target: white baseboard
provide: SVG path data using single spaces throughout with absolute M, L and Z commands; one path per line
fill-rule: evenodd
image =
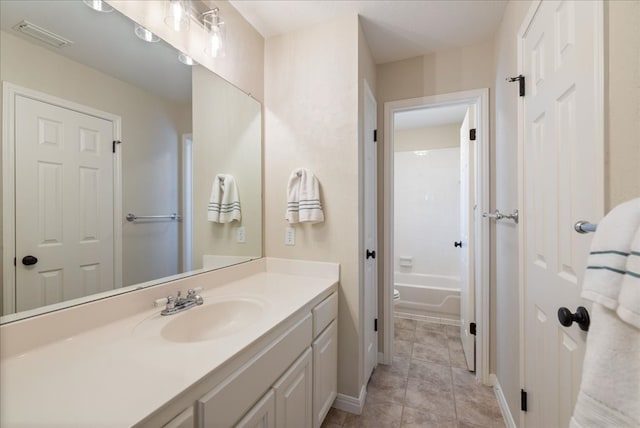
M 490 384 L 493 386 L 495 395 L 506 425 L 509 428 L 515 428 L 517 427 L 509 408 L 505 397 L 502 389 L 496 375 L 494 374 L 490 374 Z
M 355 397 L 338 393 L 333 405 L 334 408 L 351 413 L 359 415 L 362 414 L 363 409 L 366 397 L 366 385 L 363 385 L 360 392 L 359 397 Z

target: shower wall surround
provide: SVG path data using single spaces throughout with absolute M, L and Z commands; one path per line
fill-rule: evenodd
M 460 148 L 446 148 L 441 149 L 398 152 L 394 153 L 394 255 L 394 264 L 395 272 L 415 273 L 458 277 L 460 273 L 460 250 L 454 247 L 454 241 L 460 241 Z M 400 257 L 412 257 L 412 266 L 400 266 Z

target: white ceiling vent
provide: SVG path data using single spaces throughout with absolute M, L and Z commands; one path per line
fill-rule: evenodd
M 73 42 L 48 30 L 47 30 L 25 20 L 24 20 L 12 28 L 22 33 L 37 39 L 49 45 L 59 48 L 73 44 Z

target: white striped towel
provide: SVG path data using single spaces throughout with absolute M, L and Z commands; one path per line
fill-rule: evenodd
M 241 220 L 241 209 L 237 184 L 234 177 L 229 174 L 217 174 L 214 180 L 210 200 L 208 206 L 208 221 L 219 223 L 227 223 Z
M 291 172 L 287 188 L 287 203 L 286 220 L 291 224 L 301 222 L 318 223 L 324 221 L 324 215 L 320 199 L 319 183 L 316 177 L 309 169 L 299 168 Z
M 623 203 L 613 209 L 599 224 L 592 241 L 591 248 L 583 283 L 582 297 L 602 305 L 607 308 L 618 312 L 619 317 L 640 329 L 640 238 L 639 234 L 640 226 L 640 198 Z
M 581 383 L 571 423 L 570 428 L 615 427 L 640 427 L 640 225 L 640 199 L 636 199 L 617 206 L 599 223 L 593 239 L 583 283 L 582 297 L 594 302 L 591 309 L 591 323 L 587 338 Z

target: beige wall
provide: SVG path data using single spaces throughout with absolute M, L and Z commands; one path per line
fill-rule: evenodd
M 123 212 L 148 213 L 178 212 L 178 151 L 181 133 L 191 132 L 191 105 L 171 102 L 124 82 L 23 40 L 8 33 L 2 32 L 1 43 L 2 59 L 0 66 L 0 79 L 15 84 L 120 116 L 122 120 L 121 147 L 122 158 Z M 123 221 L 123 285 L 129 285 L 177 273 L 178 269 L 178 223 L 148 224 L 133 224 Z
M 491 301 L 491 310 L 494 323 L 491 332 L 491 345 L 490 350 L 492 363 L 491 370 L 498 377 L 512 415 L 517 421 L 519 416 L 520 384 L 519 285 L 519 246 L 517 225 L 512 222 L 491 222 L 495 239 L 492 239 L 492 256 L 491 281 L 495 288 Z M 492 182 L 493 202 L 492 207 L 507 213 L 518 206 L 518 172 L 517 155 L 518 87 L 516 83 L 505 83 L 505 76 L 517 75 L 517 34 L 524 17 L 530 7 L 531 1 L 509 2 L 495 40 L 495 112 L 492 139 L 494 143 L 492 161 L 493 178 Z
M 228 1 L 202 0 L 212 7 L 219 7 L 221 16 L 227 28 L 227 39 L 226 56 L 215 59 L 208 56 L 204 51 L 207 39 L 206 31 L 197 24 L 193 24 L 188 32 L 177 33 L 163 23 L 166 1 L 162 0 L 108 0 L 107 2 L 128 17 L 141 24 L 178 49 L 189 54 L 199 63 L 205 66 L 244 91 L 251 94 L 261 102 L 264 98 L 264 39 L 239 13 Z
M 295 32 L 267 39 L 265 45 L 265 248 L 267 256 L 339 262 L 341 267 L 339 295 L 339 338 L 338 389 L 340 393 L 358 397 L 361 372 L 359 362 L 359 306 L 360 292 L 358 270 L 359 207 L 358 180 L 358 22 L 356 16 L 348 16 Z M 296 246 L 284 246 L 286 199 L 286 188 L 290 172 L 297 167 L 310 168 L 320 181 L 322 202 L 325 216 L 324 224 L 295 224 Z
M 606 123 L 605 137 L 607 165 L 605 169 L 606 179 L 605 187 L 606 191 L 605 207 L 607 211 L 623 202 L 640 196 L 640 18 L 640 1 L 607 1 L 605 11 L 607 18 L 605 22 L 605 52 L 607 81 L 605 87 L 606 95 Z
M 384 64 L 377 65 L 377 85 L 376 96 L 378 104 L 378 136 L 384 136 L 384 102 L 483 88 L 490 88 L 490 105 L 493 106 L 494 67 L 493 62 L 493 40 L 485 43 Z M 378 145 L 378 189 L 383 189 L 384 146 L 387 142 Z M 378 236 L 380 241 L 384 235 L 384 220 L 383 201 L 379 197 L 378 206 Z M 378 280 L 379 296 L 383 296 L 382 291 L 383 280 L 382 263 L 379 263 L 379 275 Z M 384 325 L 382 299 L 378 298 L 379 324 Z M 380 260 L 387 256 L 384 252 L 383 246 L 379 243 Z M 382 336 L 379 334 L 379 346 L 382 350 L 383 343 Z
M 194 65 L 192 82 L 193 94 L 193 257 L 193 269 L 202 268 L 202 254 L 260 257 L 262 253 L 262 171 L 261 138 L 262 131 L 261 104 L 204 67 Z M 208 222 L 207 209 L 215 176 L 220 173 L 231 174 L 236 180 L 241 204 L 242 220 L 223 224 Z M 236 234 L 239 225 L 245 228 L 246 243 L 237 243 Z
M 394 135 L 394 152 L 436 149 L 456 147 L 460 146 L 460 131 L 461 123 L 456 124 L 450 124 L 430 127 L 395 130 Z

